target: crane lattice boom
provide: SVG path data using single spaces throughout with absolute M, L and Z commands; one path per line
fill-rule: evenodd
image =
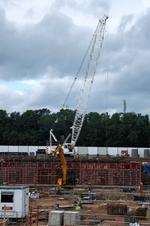
M 107 16 L 104 16 L 104 18 L 100 20 L 99 21 L 95 31 L 92 38 L 86 57 L 86 65 L 84 65 L 85 70 L 83 69 L 85 74 L 84 79 L 83 85 L 80 93 L 76 111 L 75 116 L 74 122 L 72 127 L 72 131 L 71 144 L 74 147 L 78 138 L 83 124 L 84 118 L 86 114 L 88 101 L 91 89 L 94 79 L 97 67 L 98 61 L 99 60 L 103 44 L 104 37 L 105 31 L 106 22 L 108 18 Z

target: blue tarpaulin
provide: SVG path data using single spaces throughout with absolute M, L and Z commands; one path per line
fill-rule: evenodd
M 144 173 L 145 173 L 150 176 L 150 164 L 145 164 L 144 167 Z

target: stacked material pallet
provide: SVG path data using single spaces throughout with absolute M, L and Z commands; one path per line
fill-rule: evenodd
M 126 215 L 128 210 L 127 205 L 121 204 L 107 204 L 107 214 L 110 215 Z
M 135 212 L 135 216 L 144 217 L 146 217 L 147 213 L 147 208 L 145 207 L 138 207 Z

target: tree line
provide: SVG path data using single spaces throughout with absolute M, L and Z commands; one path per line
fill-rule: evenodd
M 54 113 L 49 110 L 44 108 L 45 109 L 33 110 L 28 110 L 22 113 L 16 112 L 8 113 L 4 110 L 0 110 L 0 145 L 49 145 L 49 130 L 52 129 L 56 137 L 61 141 L 71 132 L 71 127 L 74 119 L 75 111 L 68 109 L 62 109 L 58 112 Z M 150 146 L 150 121 L 148 115 L 137 114 L 132 112 L 124 114 L 122 113 L 115 113 L 111 115 L 107 113 L 90 112 L 86 115 L 81 133 L 78 140 L 77 145 L 82 146 L 127 146 L 146 147 Z

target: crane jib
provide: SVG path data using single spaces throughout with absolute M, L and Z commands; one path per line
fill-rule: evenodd
M 106 22 L 108 18 L 107 16 L 103 16 L 105 17 L 100 20 L 99 20 L 98 24 L 94 33 L 91 41 L 85 56 L 84 57 L 81 63 L 80 69 L 80 73 L 82 71 L 82 67 L 86 69 L 81 73 L 85 73 L 84 78 L 83 84 L 81 88 L 76 111 L 74 120 L 72 128 L 72 132 L 71 143 L 74 147 L 76 143 L 81 131 L 85 116 L 87 111 L 87 107 L 91 89 L 94 81 L 95 76 L 99 58 L 100 58 L 101 52 L 103 46 L 104 36 L 105 32 Z

